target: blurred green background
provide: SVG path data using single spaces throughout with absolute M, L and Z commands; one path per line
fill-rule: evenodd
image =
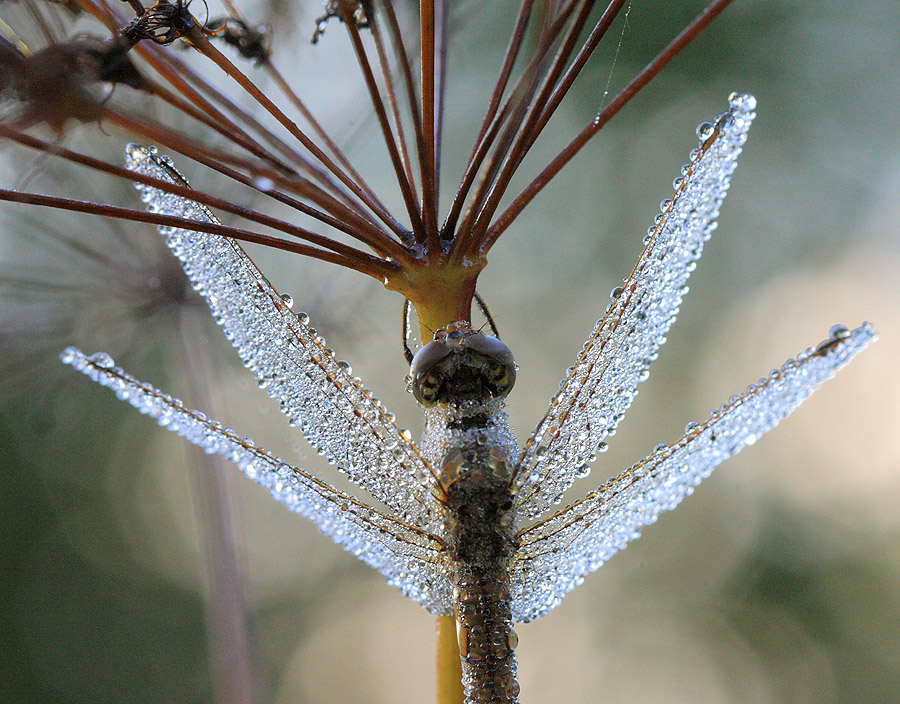
M 548 617 L 518 628 L 523 702 L 809 703 L 900 702 L 900 242 L 900 117 L 900 10 L 894 0 L 849 3 L 739 0 L 601 133 L 501 239 L 479 284 L 521 368 L 509 411 L 520 438 L 526 436 L 608 300 L 608 292 L 630 271 L 647 228 L 696 140 L 694 126 L 722 111 L 731 90 L 753 92 L 759 111 L 715 233 L 691 282 L 691 291 L 648 382 L 590 477 L 570 492 L 573 499 L 639 459 L 788 357 L 823 338 L 833 323 L 874 322 L 882 338 L 763 441 L 718 470 L 691 498 L 574 591 Z M 1 468 L 0 701 L 21 703 L 190 702 L 426 702 L 433 699 L 432 618 L 229 467 L 210 461 L 56 361 L 66 344 L 107 351 L 130 371 L 215 416 L 287 459 L 345 486 L 280 418 L 276 407 L 254 385 L 184 282 L 153 229 L 6 205 L 0 212 L 0 462 Z M 364 278 L 274 252 L 257 252 L 257 262 L 407 427 L 420 428 L 420 416 L 405 388 L 399 337 L 401 300 Z M 249 18 L 273 24 L 276 62 L 392 205 L 398 202 L 342 29 L 334 24 L 315 49 L 308 43 L 319 2 L 241 5 Z M 701 2 L 634 2 L 625 29 L 621 19 L 523 171 L 531 174 L 594 114 L 609 80 L 611 95 L 700 10 Z M 457 3 L 453 16 L 443 189 L 452 194 L 497 69 L 515 3 Z M 0 150 L 1 186 L 88 197 L 122 205 L 138 203 L 131 186 L 76 174 L 4 144 Z M 67 134 L 63 143 L 119 162 L 126 137 L 87 125 Z M 2 17 L 36 36 L 22 7 L 5 2 Z M 188 164 L 180 167 L 196 183 L 209 177 Z

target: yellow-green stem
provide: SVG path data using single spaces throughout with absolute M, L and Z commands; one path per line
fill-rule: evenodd
M 420 338 L 423 344 L 431 340 L 434 332 L 456 321 L 471 321 L 471 308 L 477 277 L 486 262 L 482 259 L 459 266 L 449 266 L 444 262 L 433 263 L 419 262 L 399 268 L 385 279 L 385 287 L 390 290 L 398 291 L 409 299 L 415 309 L 420 330 Z
M 455 618 L 439 616 L 436 620 L 436 704 L 462 704 L 463 696 L 461 667 L 457 643 Z

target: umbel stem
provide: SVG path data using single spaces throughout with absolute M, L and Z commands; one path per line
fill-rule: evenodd
M 438 616 L 436 620 L 435 628 L 436 646 L 436 704 L 462 704 L 463 700 L 462 675 L 456 632 L 456 623 L 453 617 Z

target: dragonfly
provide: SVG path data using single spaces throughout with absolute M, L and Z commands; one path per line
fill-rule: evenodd
M 455 618 L 465 702 L 517 703 L 514 624 L 532 621 L 556 607 L 565 595 L 668 510 L 678 505 L 718 464 L 755 442 L 875 338 L 871 324 L 832 327 L 827 338 L 729 399 L 702 421 L 689 423 L 682 435 L 562 509 L 556 508 L 568 487 L 586 475 L 633 401 L 682 303 L 687 281 L 712 231 L 756 110 L 752 95 L 733 93 L 725 113 L 697 128 L 699 140 L 650 227 L 634 270 L 612 293 L 609 303 L 528 439 L 519 448 L 503 408 L 518 374 L 512 351 L 497 337 L 473 328 L 468 319 L 444 326 L 413 356 L 406 384 L 424 412 L 424 434 L 418 444 L 309 323 L 307 314 L 294 312 L 291 297 L 279 294 L 235 240 L 170 224 L 159 230 L 246 366 L 316 451 L 382 505 L 380 510 L 272 454 L 244 436 L 125 372 L 106 354 L 67 349 L 61 360 L 113 391 L 117 397 L 209 453 L 226 458 L 288 508 L 313 522 L 323 533 L 384 576 L 390 584 L 434 614 Z M 187 196 L 153 186 L 154 181 L 188 187 L 188 182 L 156 148 L 130 144 L 126 154 L 126 168 L 147 178 L 135 184 L 150 211 L 198 223 L 218 223 L 211 209 Z

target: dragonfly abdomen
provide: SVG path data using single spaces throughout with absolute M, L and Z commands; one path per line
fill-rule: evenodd
M 515 704 L 518 700 L 519 686 L 515 678 L 516 670 L 515 647 L 518 640 L 512 628 L 510 594 L 505 571 L 463 571 L 467 574 L 455 574 L 453 590 L 458 643 L 463 673 L 463 684 L 466 704 Z
M 519 687 L 515 677 L 516 672 L 515 649 L 517 638 L 512 628 L 508 565 L 514 546 L 508 486 L 502 472 L 498 474 L 490 468 L 490 461 L 466 467 L 447 489 L 450 528 L 447 547 L 453 563 L 453 598 L 466 704 L 516 704 Z

